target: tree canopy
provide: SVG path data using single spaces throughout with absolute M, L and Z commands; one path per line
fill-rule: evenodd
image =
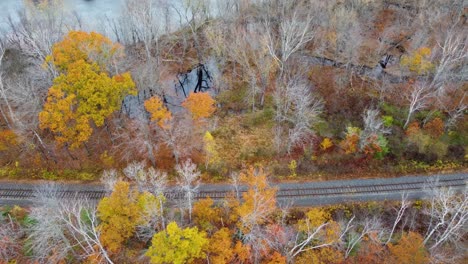
M 108 59 L 118 52 L 118 46 L 112 46 L 110 40 L 96 33 L 89 33 L 72 31 L 63 41 L 54 45 L 53 52 L 46 60 L 51 63 L 59 70 L 60 75 L 54 79 L 54 83 L 49 89 L 47 99 L 42 110 L 39 114 L 40 128 L 50 130 L 55 136 L 56 141 L 61 144 L 69 143 L 72 149 L 78 147 L 89 139 L 93 131 L 93 126 L 101 127 L 106 119 L 119 108 L 124 97 L 129 94 L 136 94 L 135 85 L 129 72 L 111 76 L 106 70 L 103 61 Z

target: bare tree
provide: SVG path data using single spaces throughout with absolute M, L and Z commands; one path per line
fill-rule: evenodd
M 355 5 L 349 3 L 347 4 L 338 5 L 332 14 L 331 21 L 332 23 L 331 28 L 332 32 L 335 32 L 334 39 L 334 52 L 337 59 L 345 62 L 347 69 L 351 69 L 350 64 L 359 64 L 359 47 L 362 43 L 361 28 L 359 20 L 358 7 Z M 366 16 L 373 13 L 369 12 Z
M 22 11 L 18 14 L 20 18 L 19 23 L 15 23 L 10 16 L 9 21 L 12 33 L 9 36 L 9 41 L 19 48 L 22 52 L 28 56 L 36 59 L 38 66 L 42 65 L 48 55 L 52 53 L 52 46 L 56 43 L 60 41 L 67 31 L 76 27 L 76 23 L 68 18 L 74 17 L 65 13 L 61 1 L 48 1 L 39 8 L 32 1 L 26 5 L 26 9 Z M 54 76 L 58 76 L 56 70 L 52 67 L 48 67 L 49 72 Z
M 162 96 L 162 92 L 159 83 L 159 72 L 161 64 L 160 51 L 160 37 L 165 29 L 170 25 L 164 25 L 170 21 L 165 21 L 165 16 L 169 16 L 169 3 L 161 0 L 126 0 L 122 15 L 118 19 L 116 28 L 120 29 L 116 34 L 118 39 L 129 45 L 143 45 L 145 53 L 144 58 L 136 57 L 139 62 L 144 61 L 143 63 L 139 63 L 138 68 L 132 71 L 132 75 L 137 84 L 139 91 L 143 93 L 143 96 L 147 97 L 156 93 Z
M 124 125 L 120 126 L 113 132 L 112 137 L 114 144 L 113 148 L 114 152 L 118 153 L 122 160 L 129 162 L 137 158 L 146 159 L 151 162 L 152 166 L 156 166 L 156 153 L 158 146 L 157 130 L 156 125 L 143 117 L 137 117 Z
M 299 76 L 293 76 L 288 78 L 282 88 L 276 90 L 274 97 L 276 106 L 276 116 L 275 118 L 278 125 L 284 124 L 288 127 L 287 144 L 287 152 L 291 151 L 294 146 L 302 145 L 306 137 L 312 134 L 312 125 L 317 122 L 323 108 L 323 102 L 311 92 L 312 88 L 307 82 L 307 81 Z
M 132 163 L 128 164 L 126 168 L 124 168 L 123 172 L 125 176 L 136 183 L 140 192 L 143 191 L 144 185 L 145 184 L 141 184 L 145 181 L 145 166 L 144 162 L 139 162 L 133 161 Z
M 200 64 L 203 60 L 203 55 L 201 43 L 200 43 L 198 34 L 199 34 L 198 30 L 206 23 L 210 17 L 210 0 L 190 0 L 188 1 L 174 1 L 171 7 L 176 12 L 179 17 L 180 26 L 188 26 L 190 30 L 191 36 L 193 40 L 195 49 L 197 53 L 197 59 Z
M 40 71 L 32 67 L 26 68 L 24 74 L 11 69 L 12 65 L 19 62 L 11 60 L 6 63 L 4 56 L 7 48 L 13 58 L 21 60 L 25 58 L 15 58 L 21 57 L 15 49 L 0 42 L 0 113 L 9 129 L 13 130 L 17 135 L 21 136 L 22 140 L 27 144 L 36 145 L 47 161 L 51 156 L 55 161 L 55 156 L 48 145 L 44 141 L 38 130 L 38 114 L 42 109 L 42 97 L 45 93 L 45 88 L 48 82 L 43 80 L 48 78 L 42 69 Z
M 389 234 L 388 233 L 388 238 L 385 244 L 388 244 L 391 240 L 396 227 L 401 220 L 404 215 L 405 212 L 411 204 L 408 200 L 408 194 L 406 193 L 404 194 L 403 194 L 401 198 L 400 207 L 395 209 L 395 210 L 397 214 L 391 230 Z
M 165 225 L 164 209 L 164 205 L 166 200 L 165 197 L 165 192 L 167 189 L 167 173 L 157 170 L 151 167 L 147 170 L 146 179 L 146 185 L 147 190 L 155 196 L 158 202 L 158 207 L 159 211 L 157 212 L 157 216 L 161 223 L 162 229 L 165 229 L 166 223 Z M 155 209 L 157 208 L 152 208 Z
M 146 191 L 158 196 L 162 195 L 163 197 L 167 186 L 167 173 L 157 170 L 152 167 L 146 168 L 143 162 L 135 162 L 135 161 L 127 165 L 127 166 L 123 171 L 125 175 L 136 183 L 138 187 L 140 192 Z
M 29 217 L 34 220 L 34 224 L 28 228 L 29 235 L 27 240 L 30 245 L 29 252 L 33 257 L 33 258 L 41 263 L 58 263 L 68 255 L 74 248 L 72 243 L 68 238 L 62 222 L 59 217 L 61 213 L 60 209 L 59 194 L 59 187 L 54 184 L 50 184 L 39 187 L 35 193 L 36 197 L 35 199 L 36 205 L 31 210 Z
M 236 70 L 233 73 L 237 79 L 247 83 L 250 89 L 246 98 L 247 103 L 252 106 L 252 110 L 256 110 L 257 102 L 259 100 L 259 105 L 263 107 L 265 98 L 265 93 L 269 83 L 270 74 L 276 70 L 277 64 L 268 52 L 268 39 L 261 24 L 255 21 L 250 21 L 247 23 L 237 23 L 229 21 L 225 23 L 218 23 L 210 25 L 205 31 L 206 37 L 211 46 L 215 51 L 217 56 L 222 60 L 226 59 L 240 66 L 240 70 L 238 75 Z
M 324 223 L 316 227 L 310 228 L 308 223 L 308 228 L 305 236 L 301 238 L 301 234 L 298 232 L 295 236 L 294 242 L 294 246 L 291 247 L 287 253 L 288 258 L 290 261 L 300 254 L 306 251 L 325 247 L 333 245 L 337 241 L 326 241 L 319 236 L 323 236 L 324 231 L 329 224 L 330 223 Z M 321 241 L 318 244 L 317 241 Z
M 99 221 L 97 215 L 96 205 L 86 200 L 67 200 L 62 203 L 60 207 L 60 213 L 57 218 L 62 222 L 66 230 L 68 236 L 73 243 L 74 247 L 81 249 L 77 254 L 78 257 L 83 260 L 91 258 L 95 263 L 108 263 L 112 264 L 114 263 L 111 259 L 108 252 L 104 247 L 99 238 L 100 234 L 98 227 Z
M 366 236 L 373 232 L 379 232 L 381 235 L 383 232 L 383 230 L 380 219 L 376 217 L 371 218 L 367 218 L 362 221 L 364 222 L 349 227 L 348 237 L 346 242 L 345 253 L 345 258 L 348 258 L 353 250 L 362 240 Z M 347 225 L 351 225 L 349 221 Z
M 142 223 L 137 226 L 137 236 L 144 241 L 149 241 L 160 226 L 160 229 L 164 229 L 165 225 L 164 208 L 166 199 L 165 194 L 167 186 L 167 173 L 157 170 L 152 167 L 146 169 L 144 162 L 135 162 L 135 161 L 127 165 L 127 166 L 123 171 L 127 177 L 136 183 L 140 192 L 147 192 L 154 196 L 155 199 L 148 199 L 144 209 L 141 211 Z
M 184 194 L 185 201 L 186 207 L 189 212 L 189 219 L 191 223 L 192 217 L 192 211 L 195 193 L 197 193 L 200 184 L 199 181 L 200 171 L 198 171 L 197 166 L 189 159 L 188 159 L 180 164 L 177 164 L 175 168 L 179 176 L 177 180 L 180 189 Z
M 163 129 L 158 130 L 160 133 L 162 142 L 171 149 L 175 159 L 176 164 L 180 163 L 179 162 L 180 158 L 183 158 L 189 154 L 195 146 L 196 142 L 190 140 L 195 132 L 194 127 L 193 121 L 185 116 L 176 116 L 170 120 L 167 127 Z
M 107 193 L 110 194 L 113 190 L 115 185 L 119 180 L 117 170 L 113 169 L 109 169 L 111 170 L 107 170 L 103 171 L 102 175 L 100 179 L 101 183 L 103 183 L 105 187 Z
M 239 173 L 235 172 L 232 172 L 230 175 L 230 182 L 232 186 L 234 189 L 237 201 L 238 200 L 240 200 L 240 182 L 241 182 L 240 178 Z
M 27 238 L 33 258 L 41 263 L 59 263 L 70 254 L 79 260 L 84 260 L 90 257 L 99 263 L 113 263 L 99 239 L 98 221 L 96 205 L 86 200 L 74 199 L 64 199 L 60 197 L 60 192 L 64 190 L 61 186 L 54 184 L 46 184 L 38 188 L 35 192 L 36 197 L 35 201 L 36 205 L 31 210 L 30 216 L 35 222 L 28 228 L 29 236 Z
M 434 91 L 430 88 L 426 82 L 417 82 L 409 86 L 411 87 L 406 95 L 405 93 L 405 99 L 409 104 L 408 112 L 404 126 L 406 128 L 411 120 L 411 118 L 415 112 L 422 110 L 428 107 L 430 102 L 434 97 Z
M 468 31 L 464 25 L 463 27 L 462 14 L 455 15 L 456 19 L 452 24 L 448 26 L 448 29 L 437 29 L 444 33 L 443 34 L 441 40 L 438 40 L 435 49 L 434 56 L 437 60 L 437 62 L 432 80 L 431 85 L 437 91 L 437 95 L 440 96 L 445 93 L 445 83 L 452 81 L 462 81 L 468 73 L 468 68 L 467 64 L 468 56 Z
M 140 214 L 140 220 L 136 228 L 136 235 L 141 241 L 148 242 L 154 235 L 156 233 L 165 229 L 164 221 L 163 208 L 163 202 L 159 201 L 164 201 L 164 197 L 156 197 L 156 199 L 151 198 L 146 200 L 144 204 L 144 208 L 141 209 Z M 152 194 L 146 193 L 142 195 L 148 195 L 152 196 Z
M 278 228 L 275 228 L 273 233 L 267 235 L 267 243 L 274 249 L 286 256 L 288 263 L 293 263 L 294 259 L 299 255 L 310 250 L 318 249 L 326 247 L 338 247 L 342 244 L 352 225 L 351 224 L 354 219 L 354 215 L 346 224 L 342 226 L 336 222 L 330 221 L 325 222 L 318 225 L 314 224 L 307 220 L 305 222 L 305 230 L 299 231 L 292 227 L 287 225 L 282 225 L 278 233 Z
M 447 112 L 449 117 L 445 123 L 446 130 L 447 129 L 452 128 L 456 126 L 457 125 L 457 121 L 461 119 L 465 116 L 465 113 L 468 108 L 468 101 L 467 96 L 468 92 L 464 91 L 463 91 L 461 96 L 457 98 L 458 102 L 453 108 L 449 109 L 443 105 Z
M 2 103 L 0 103 L 0 112 L 2 115 L 2 117 L 7 125 L 10 129 L 12 128 L 12 124 L 10 124 L 10 118 L 15 118 L 12 108 L 6 94 L 6 88 L 4 84 L 3 77 L 4 74 L 2 70 L 3 66 L 2 64 L 5 52 L 4 44 L 0 42 L 0 94 L 2 101 Z M 4 107 L 6 107 L 6 110 L 4 110 Z
M 435 30 L 436 45 L 432 50 L 433 71 L 428 76 L 420 77 L 412 87 L 406 97 L 409 104 L 409 108 L 405 126 L 407 126 L 413 114 L 428 107 L 433 100 L 438 103 L 440 107 L 446 109 L 447 106 L 443 99 L 449 91 L 449 87 L 457 86 L 456 90 L 461 90 L 462 84 L 468 72 L 467 62 L 468 56 L 468 44 L 467 29 L 463 26 L 462 15 L 456 7 L 460 6 L 460 1 L 453 1 L 453 6 L 449 7 L 447 13 L 436 13 L 436 15 L 427 13 L 426 7 L 422 9 L 426 11 L 422 15 L 427 17 L 422 18 L 422 22 L 428 20 L 427 25 Z M 460 111 L 466 110 L 466 104 L 463 100 L 460 105 L 453 111 L 449 111 L 455 121 L 460 115 Z M 448 125 L 453 125 L 453 121 L 449 121 Z M 450 8 L 454 8 L 455 12 L 450 11 Z M 423 38 L 427 39 L 427 33 Z M 450 14 L 450 18 L 445 17 Z M 445 21 L 449 21 L 448 25 Z
M 390 129 L 386 128 L 383 123 L 382 119 L 380 118 L 380 114 L 378 110 L 377 109 L 373 109 L 372 108 L 366 110 L 364 115 L 363 118 L 364 124 L 364 128 L 360 136 L 360 148 L 363 149 L 368 142 L 368 139 L 374 136 L 389 134 L 390 133 Z
M 286 63 L 292 55 L 303 47 L 307 43 L 314 39 L 316 34 L 315 29 L 317 25 L 314 12 L 317 12 L 318 10 L 308 5 L 308 1 L 286 1 L 285 0 L 272 2 L 268 7 L 270 9 L 266 12 L 267 16 L 264 21 L 265 31 L 267 33 L 268 41 L 268 49 L 271 56 L 279 63 L 281 72 L 283 72 Z M 278 27 L 278 31 L 274 30 Z
M 429 207 L 424 209 L 424 214 L 428 215 L 429 219 L 428 228 L 424 240 L 424 244 L 429 244 L 429 249 L 433 250 L 448 242 L 456 244 L 461 239 L 466 236 L 467 232 L 466 226 L 468 218 L 468 189 L 466 188 L 458 194 L 454 189 L 443 189 L 436 187 L 434 187 L 429 190 L 431 197 Z

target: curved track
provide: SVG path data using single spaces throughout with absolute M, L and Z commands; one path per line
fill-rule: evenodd
M 303 206 L 340 203 L 344 202 L 395 199 L 399 199 L 403 193 L 407 193 L 411 199 L 420 198 L 428 194 L 425 190 L 429 187 L 434 188 L 450 187 L 461 190 L 466 188 L 468 180 L 468 173 L 458 173 L 445 175 L 427 176 L 415 176 L 385 179 L 350 180 L 340 181 L 295 183 L 273 185 L 278 189 L 277 196 L 278 201 L 291 201 L 297 206 Z M 24 205 L 34 204 L 35 197 L 40 185 L 12 183 L 0 183 L 0 205 L 11 205 L 15 204 Z M 54 195 L 62 199 L 81 199 L 98 200 L 105 196 L 106 192 L 101 185 L 67 184 L 61 184 Z M 195 199 L 210 197 L 216 200 L 222 199 L 235 190 L 231 185 L 202 185 L 194 195 Z M 185 194 L 173 187 L 165 193 L 169 200 L 183 198 Z M 246 188 L 240 185 L 239 192 L 245 192 Z

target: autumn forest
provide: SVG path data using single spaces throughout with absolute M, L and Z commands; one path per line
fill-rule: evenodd
M 437 183 L 427 184 L 425 199 L 413 199 L 403 192 L 399 200 L 353 202 L 311 207 L 295 206 L 293 201 L 279 200 L 277 183 L 290 183 L 458 173 L 466 175 L 468 156 L 468 62 L 468 7 L 463 0 L 124 0 L 121 12 L 114 18 L 102 16 L 100 30 L 89 30 L 79 15 L 68 10 L 62 0 L 26 0 L 16 19 L 2 18 L 6 26 L 0 34 L 0 182 L 36 184 L 33 205 L 0 204 L 0 263 L 301 263 L 334 264 L 373 263 L 403 264 L 436 263 L 467 263 L 468 189 L 437 188 Z M 100 199 L 60 199 L 60 185 L 53 182 L 70 183 L 103 188 L 106 197 Z M 223 198 L 196 198 L 200 186 L 206 184 L 232 187 Z

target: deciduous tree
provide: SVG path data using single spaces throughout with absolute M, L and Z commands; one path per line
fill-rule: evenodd
M 264 239 L 265 235 L 262 226 L 269 221 L 269 218 L 276 208 L 276 189 L 269 186 L 266 174 L 263 170 L 263 168 L 258 168 L 258 169 L 251 167 L 245 173 L 241 173 L 240 178 L 242 183 L 248 186 L 248 190 L 242 194 L 242 198 L 243 202 L 236 209 L 239 219 L 237 225 L 242 234 L 244 244 L 251 247 L 254 262 L 258 261 L 262 255 L 268 251 L 268 247 L 266 242 Z
M 208 232 L 213 231 L 217 224 L 222 221 L 221 213 L 219 208 L 214 206 L 214 201 L 209 197 L 195 202 L 193 208 L 193 216 L 195 224 Z
M 248 188 L 247 192 L 242 193 L 242 197 L 243 201 L 237 210 L 241 220 L 238 224 L 239 228 L 246 234 L 254 228 L 254 226 L 263 224 L 268 221 L 268 217 L 276 208 L 276 188 L 270 187 L 267 181 L 267 176 L 262 167 L 258 169 L 251 167 L 245 173 L 241 173 L 240 176 L 241 182 L 246 185 Z
M 395 245 L 392 244 L 388 245 L 389 249 L 392 254 L 395 263 L 408 264 L 424 264 L 429 263 L 429 255 L 425 247 L 423 242 L 423 238 L 418 233 L 410 232 L 403 235 L 399 242 Z
M 114 44 L 110 39 L 96 32 L 70 31 L 63 40 L 54 44 L 52 48 L 52 52 L 46 57 L 46 63 L 50 63 L 54 67 L 61 73 L 65 73 L 69 71 L 69 67 L 72 67 L 74 63 L 82 60 L 89 64 L 96 63 L 103 72 L 109 70 L 105 67 L 113 65 L 119 57 L 123 56 L 123 47 L 118 44 Z
M 275 119 L 279 127 L 286 125 L 287 131 L 286 149 L 289 153 L 293 147 L 304 146 L 307 137 L 313 134 L 312 125 L 319 120 L 318 119 L 323 109 L 323 101 L 312 93 L 312 88 L 305 79 L 298 75 L 293 76 L 289 76 L 284 84 L 281 84 L 281 88 L 277 89 L 274 96 L 276 108 L 276 114 Z M 280 151 L 283 140 L 281 134 L 276 133 L 276 145 Z M 281 131 L 284 129 L 280 129 L 276 131 Z
M 120 74 L 110 77 L 105 67 L 109 60 L 113 60 L 114 55 L 121 51 L 110 40 L 96 33 L 88 33 L 72 31 L 63 41 L 54 45 L 52 54 L 48 57 L 48 61 L 62 73 L 56 78 L 53 85 L 49 90 L 47 100 L 42 111 L 39 115 L 41 129 L 48 129 L 56 135 L 56 139 L 60 144 L 69 143 L 72 148 L 78 147 L 89 139 L 93 130 L 91 125 L 102 126 L 106 118 L 119 108 L 122 100 L 127 94 L 136 94 L 135 85 L 129 73 Z
M 209 93 L 205 92 L 200 92 L 196 93 L 191 93 L 187 98 L 182 104 L 191 114 L 194 120 L 198 120 L 201 118 L 208 118 L 213 114 L 216 109 L 214 100 Z
M 151 121 L 155 121 L 162 128 L 167 128 L 167 126 L 166 122 L 172 118 L 171 112 L 163 105 L 163 103 L 159 97 L 154 96 L 144 102 L 145 109 L 150 113 L 150 117 Z
M 195 259 L 204 257 L 205 253 L 203 251 L 204 246 L 208 243 L 208 240 L 205 233 L 198 231 L 197 227 L 181 229 L 175 222 L 170 222 L 165 230 L 155 234 L 152 240 L 152 244 L 145 255 L 150 257 L 150 262 L 154 264 L 172 263 L 177 264 L 189 263 Z
M 218 152 L 216 148 L 216 144 L 215 140 L 209 131 L 206 131 L 204 137 L 203 137 L 205 156 L 206 154 L 205 160 L 206 158 L 205 164 L 206 169 L 210 163 L 210 165 L 215 165 L 219 163 L 220 162 L 220 158 Z
M 198 171 L 197 166 L 189 159 L 181 164 L 176 164 L 176 170 L 179 176 L 178 179 L 178 183 L 179 187 L 184 194 L 185 203 L 187 208 L 189 212 L 189 220 L 192 221 L 192 213 L 194 198 L 195 193 L 197 192 L 200 184 L 199 181 L 200 171 Z
M 130 186 L 128 182 L 119 181 L 115 186 L 114 190 L 110 196 L 104 198 L 99 202 L 98 209 L 98 215 L 101 221 L 98 228 L 101 233 L 101 237 L 100 238 L 105 247 L 112 252 L 118 252 L 121 248 L 123 243 L 134 234 L 137 225 L 140 218 L 139 208 L 135 201 L 136 197 L 135 193 L 130 190 Z
M 210 263 L 217 264 L 230 263 L 234 256 L 234 251 L 232 245 L 232 238 L 231 240 L 232 234 L 228 228 L 222 228 L 214 233 L 210 239 L 207 245 L 206 253 Z

